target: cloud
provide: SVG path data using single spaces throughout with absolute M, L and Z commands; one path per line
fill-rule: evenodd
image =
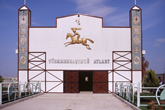
M 122 13 L 124 14 L 120 14 L 111 16 L 111 15 L 107 17 L 105 17 L 105 22 L 108 24 L 106 25 L 120 26 L 124 26 L 128 25 L 129 17 L 128 13 Z M 122 18 L 122 19 L 121 20 L 121 18 Z
M 82 13 L 96 16 L 105 17 L 113 13 L 118 9 L 114 7 L 111 7 L 105 5 L 106 0 L 73 0 L 77 5 L 77 9 L 76 7 L 77 11 L 78 11 Z
M 7 9 L 16 11 L 15 10 L 17 9 L 8 4 L 4 2 L 2 2 L 0 6 L 0 9 L 5 9 L 6 10 Z
M 156 41 L 161 43 L 165 43 L 165 38 L 161 38 L 163 39 L 157 39 Z
M 160 43 L 156 42 L 153 42 L 155 43 L 151 46 L 160 47 Z
M 33 22 L 32 21 L 32 25 L 39 25 L 39 23 Z
M 153 27 L 159 23 L 159 20 L 153 20 L 155 21 L 150 20 L 152 21 L 143 21 L 145 22 L 143 26 L 143 30 L 146 30 L 152 27 Z
M 161 38 L 163 39 L 157 39 L 152 46 L 161 47 L 161 45 L 159 44 L 164 43 L 165 43 L 165 38 Z
M 116 13 L 118 10 L 118 8 L 117 7 L 107 6 L 106 3 L 108 0 L 73 0 L 77 5 L 77 6 L 76 10 L 80 12 L 81 13 L 89 14 L 90 15 L 99 16 L 104 18 L 104 22 L 107 26 L 111 25 L 112 26 L 124 26 L 128 25 L 129 21 L 129 14 L 128 12 Z
M 155 26 L 161 22 L 161 20 L 157 17 L 157 13 L 159 9 L 160 11 L 160 8 L 163 3 L 161 1 L 157 1 L 151 4 L 147 5 L 144 6 L 146 10 L 144 10 L 142 14 L 144 15 L 142 16 L 144 20 L 143 21 L 144 25 L 143 23 L 143 30 L 146 30 Z

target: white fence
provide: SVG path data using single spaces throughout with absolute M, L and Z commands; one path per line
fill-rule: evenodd
M 157 98 L 160 98 L 160 100 L 165 100 L 165 86 L 164 88 L 165 84 L 158 87 L 141 87 L 140 81 L 139 83 L 127 83 L 119 82 L 115 82 L 115 94 L 116 94 L 122 97 L 132 103 L 136 105 L 138 106 L 136 107 L 144 106 L 148 106 L 148 104 L 141 104 L 141 103 L 140 99 L 143 98 L 156 98 L 158 105 L 160 105 L 159 99 Z M 155 95 L 156 96 L 141 96 L 140 93 L 142 93 L 143 90 L 152 90 L 152 89 L 156 90 Z M 161 93 L 160 96 L 157 95 L 159 90 L 161 89 L 164 89 Z M 136 96 L 137 100 L 135 102 L 135 98 Z
M 5 103 L 15 100 L 25 97 L 38 93 L 42 92 L 41 91 L 41 82 L 23 82 L 25 83 L 19 82 L 4 82 L 0 83 L 0 105 L 4 103 Z

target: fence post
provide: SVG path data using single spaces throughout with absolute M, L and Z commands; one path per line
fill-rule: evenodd
M 121 81 L 119 84 L 120 89 L 119 94 L 121 97 Z
M 30 84 L 30 82 L 28 82 L 28 84 L 29 96 L 30 96 L 31 89 Z
M 126 90 L 126 98 L 128 101 L 128 82 L 127 84 L 126 87 L 127 85 Z
M 26 82 L 25 80 L 24 89 L 25 95 L 26 97 Z
M 2 83 L 0 83 L 0 105 L 2 105 Z
M 115 83 L 115 95 L 116 93 L 116 81 Z
M 137 107 L 140 107 L 140 82 L 138 82 L 137 89 Z
M 131 99 L 131 93 L 130 89 L 131 85 L 130 87 L 131 84 L 130 83 L 128 88 L 129 100 L 130 103 Z
M 33 89 L 33 87 L 34 85 L 32 81 L 32 94 L 34 94 Z
M 39 87 L 39 92 L 41 92 L 41 82 L 40 80 Z
M 21 80 L 19 83 L 19 98 L 21 98 Z
M 132 103 L 134 103 L 134 84 L 132 84 Z
M 129 96 L 131 95 L 130 92 L 130 85 L 132 84 L 129 84 L 128 87 L 128 101 L 130 102 L 131 97 Z

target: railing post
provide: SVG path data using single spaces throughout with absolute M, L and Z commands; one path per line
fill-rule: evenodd
M 2 83 L 0 83 L 0 105 L 2 105 Z
M 128 90 L 128 99 L 129 103 L 131 98 L 130 97 L 130 85 L 129 83 Z
M 34 94 L 33 89 L 33 87 L 34 85 L 32 81 L 32 94 Z
M 39 87 L 39 91 L 41 94 L 41 82 L 40 80 Z
M 120 90 L 119 93 L 120 91 L 119 95 L 122 96 L 121 93 L 121 81 L 119 85 L 120 86 Z
M 24 89 L 25 95 L 26 97 L 26 82 L 25 80 Z
M 115 84 L 114 88 L 115 86 L 115 95 L 116 93 L 116 83 L 118 82 L 113 83 Z
M 21 80 L 19 83 L 19 98 L 21 98 Z
M 132 84 L 132 103 L 134 103 L 134 84 Z
M 28 82 L 28 84 L 29 96 L 30 96 L 31 89 L 30 84 L 30 82 Z
M 137 89 L 137 107 L 140 107 L 140 82 L 138 82 Z
M 122 82 L 122 97 L 124 97 L 124 89 L 123 91 L 124 85 L 123 87 L 124 84 Z
M 126 98 L 128 101 L 128 82 L 127 84 L 126 87 L 127 85 L 126 90 Z
M 128 89 L 129 97 L 129 102 L 131 102 L 131 92 L 130 87 L 131 89 L 131 85 L 130 83 L 128 88 L 130 89 Z

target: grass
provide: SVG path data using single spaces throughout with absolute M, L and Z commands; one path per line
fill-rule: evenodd
M 157 110 L 165 110 L 165 106 L 158 106 L 154 109 Z M 148 109 L 148 106 L 144 106 L 146 107 L 138 107 L 142 110 L 150 110 L 152 109 Z M 158 108 L 161 107 L 161 109 Z
M 149 104 L 151 102 L 151 100 L 154 101 L 156 105 L 157 104 L 157 101 L 156 98 L 140 98 L 140 104 Z M 141 93 L 140 95 L 142 96 L 155 96 L 155 93 L 152 93 L 150 94 L 150 93 Z M 165 106 L 156 106 L 156 109 L 155 110 L 165 110 Z M 151 110 L 151 109 L 148 109 L 148 106 L 142 106 L 138 108 L 142 109 L 142 110 Z M 162 100 L 161 102 L 160 98 L 158 98 L 160 103 L 160 104 L 165 104 L 165 100 Z M 134 103 L 137 103 L 137 97 L 134 97 Z M 131 103 L 136 106 L 135 104 Z M 126 99 L 122 97 L 124 99 L 126 100 Z M 161 107 L 161 109 L 158 108 Z M 118 95 L 119 95 L 119 94 Z M 126 95 L 126 94 L 125 94 Z M 132 98 L 132 97 L 131 97 Z M 131 100 L 132 100 L 132 99 Z

